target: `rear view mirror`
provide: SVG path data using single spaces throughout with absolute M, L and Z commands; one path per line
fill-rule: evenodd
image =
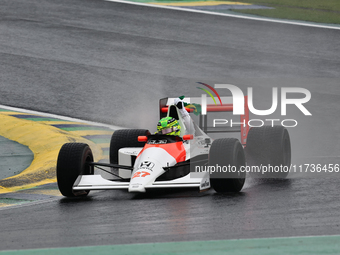
M 147 136 L 138 136 L 138 141 L 141 142 L 147 142 L 147 138 L 148 140 Z
M 183 140 L 186 140 L 184 141 L 188 140 L 192 140 L 193 139 L 193 135 L 189 134 L 190 135 L 185 135 L 183 136 Z

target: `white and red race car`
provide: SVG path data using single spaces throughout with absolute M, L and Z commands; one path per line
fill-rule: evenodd
M 193 134 L 185 134 L 186 127 L 183 123 L 181 115 L 177 107 L 172 104 L 175 98 L 165 98 L 160 100 L 160 117 L 174 117 L 181 126 L 181 136 L 153 134 L 144 129 L 123 129 L 115 131 L 112 136 L 110 146 L 110 163 L 104 163 L 94 162 L 91 149 L 87 144 L 79 143 L 67 143 L 63 145 L 59 153 L 56 170 L 59 190 L 65 197 L 85 196 L 92 190 L 126 189 L 130 192 L 145 192 L 152 189 L 169 188 L 196 188 L 201 191 L 207 190 L 211 187 L 218 192 L 239 192 L 243 187 L 247 173 L 240 170 L 242 166 L 251 165 L 290 165 L 291 152 L 289 135 L 286 129 L 280 126 L 270 127 L 265 126 L 251 129 L 246 125 L 242 125 L 235 129 L 225 130 L 221 132 L 240 132 L 242 144 L 237 138 L 222 138 L 214 140 L 206 134 L 217 130 L 207 128 L 207 117 L 200 115 L 199 126 L 194 123 L 195 130 Z M 207 112 L 222 112 L 232 111 L 232 103 L 223 105 L 207 105 Z M 212 173 L 210 167 L 216 166 L 233 168 L 238 171 L 216 172 Z M 113 178 L 107 178 L 100 174 L 94 174 L 95 167 L 111 174 Z M 246 106 L 246 114 L 240 116 L 241 123 L 248 123 L 249 114 Z M 281 178 L 286 177 L 285 172 L 278 175 L 269 177 Z

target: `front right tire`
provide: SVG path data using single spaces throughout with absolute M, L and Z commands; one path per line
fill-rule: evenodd
M 245 172 L 240 171 L 242 166 L 245 166 L 245 156 L 243 148 L 241 144 L 238 139 L 232 138 L 224 138 L 220 139 L 216 139 L 212 144 L 209 153 L 209 166 L 217 168 L 219 166 L 225 169 L 230 169 L 237 170 L 234 172 L 231 171 L 219 173 L 214 173 L 210 174 L 210 182 L 213 189 L 217 192 L 239 192 L 243 187 L 245 182 L 246 174 Z

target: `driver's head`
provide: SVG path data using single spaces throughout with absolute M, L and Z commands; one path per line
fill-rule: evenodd
M 181 128 L 178 122 L 175 118 L 169 117 L 165 117 L 160 120 L 157 125 L 158 134 L 175 135 L 180 136 L 180 130 Z

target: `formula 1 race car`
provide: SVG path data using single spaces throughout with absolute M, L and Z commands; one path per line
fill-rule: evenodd
M 282 126 L 250 128 L 248 127 L 249 115 L 247 105 L 245 115 L 240 116 L 241 123 L 246 124 L 222 130 L 207 127 L 207 115 L 199 115 L 199 125 L 194 123 L 194 134 L 185 134 L 186 127 L 183 123 L 182 117 L 177 106 L 173 104 L 174 98 L 165 98 L 160 100 L 160 117 L 171 117 L 176 119 L 181 127 L 181 136 L 157 134 L 152 134 L 146 129 L 126 129 L 116 130 L 111 137 L 110 148 L 110 163 L 94 162 L 92 152 L 88 144 L 78 143 L 67 143 L 63 145 L 59 153 L 56 170 L 57 174 L 57 181 L 60 192 L 66 197 L 85 196 L 92 190 L 123 189 L 133 192 L 145 192 L 152 189 L 169 188 L 196 188 L 201 191 L 207 190 L 211 187 L 217 192 L 238 192 L 243 188 L 247 172 L 239 170 L 245 166 L 258 166 L 262 165 L 283 166 L 290 165 L 291 152 L 289 135 L 286 129 Z M 206 134 L 213 132 L 240 132 L 241 142 L 235 138 L 220 138 L 214 140 Z M 219 105 L 207 104 L 207 112 L 225 112 L 232 111 L 232 104 Z M 237 170 L 220 173 L 208 171 L 209 166 L 227 166 Z M 104 177 L 100 174 L 95 174 L 95 168 L 110 174 L 112 178 Z M 270 178 L 285 178 L 287 173 L 280 173 Z M 192 111 L 189 107 L 186 111 Z

